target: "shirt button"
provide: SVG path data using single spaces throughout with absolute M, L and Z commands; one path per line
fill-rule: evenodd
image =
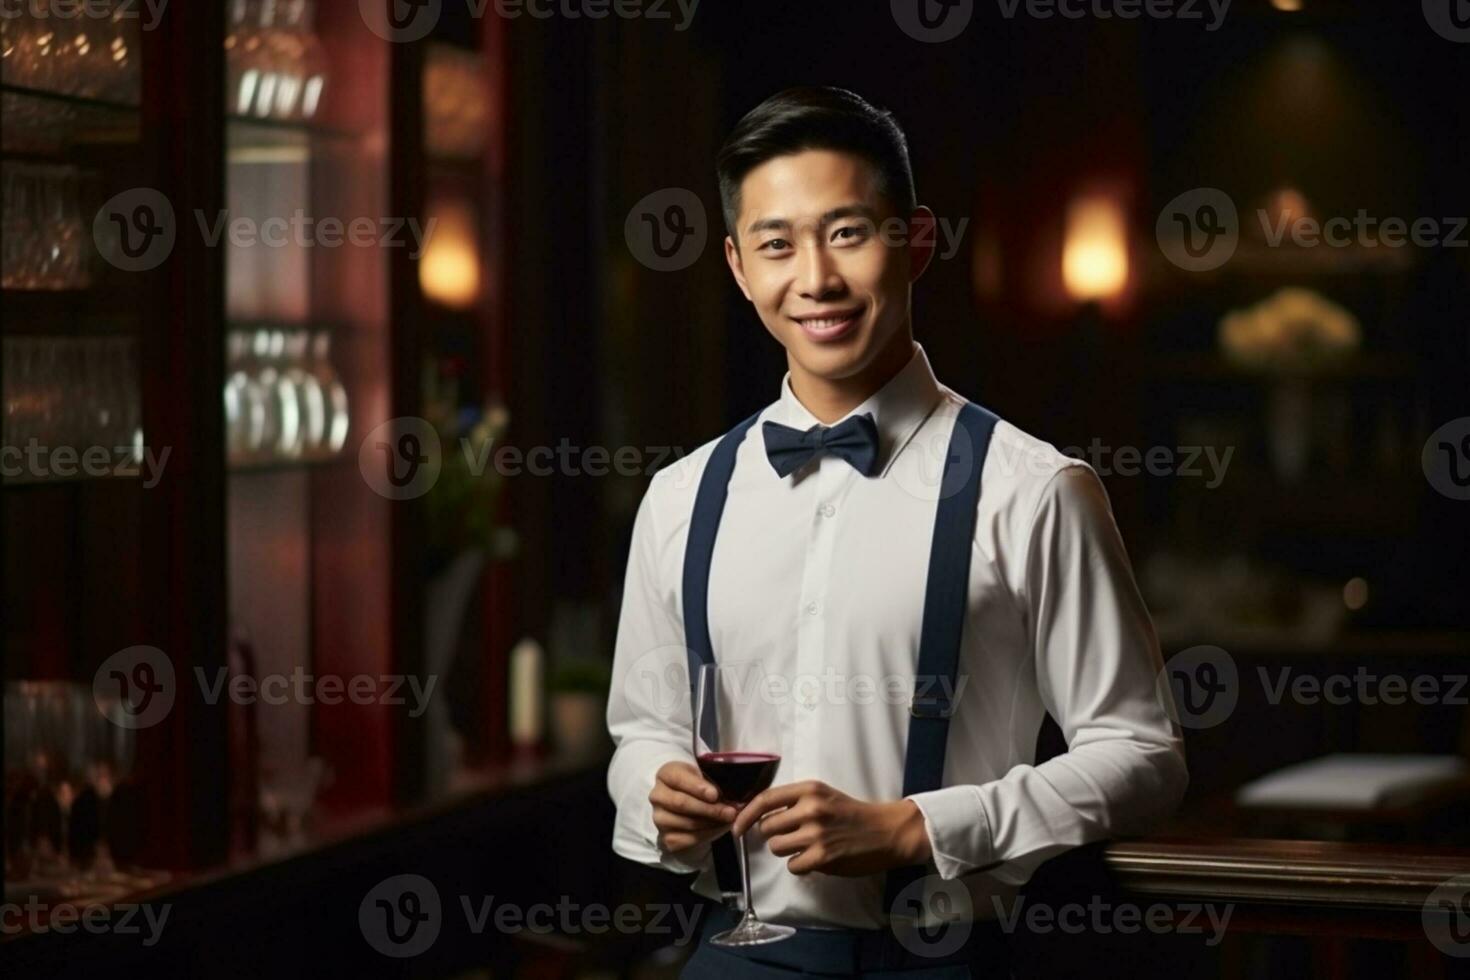
M 819 604 L 815 601 L 809 601 L 804 608 L 806 613 L 810 615 L 816 615 L 820 609 Z
M 820 515 L 826 518 L 831 518 L 835 513 L 835 507 L 829 503 L 825 503 L 820 506 Z

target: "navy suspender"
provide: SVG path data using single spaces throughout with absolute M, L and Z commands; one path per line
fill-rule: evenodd
M 947 451 L 931 545 L 921 627 L 920 644 L 905 759 L 903 797 L 942 788 L 950 716 L 955 708 L 948 698 L 953 691 L 967 611 L 968 583 L 982 472 L 997 416 L 972 403 L 965 403 L 957 417 Z M 888 875 L 883 908 L 889 912 L 902 889 L 923 876 L 925 865 L 894 868 Z
M 949 718 L 955 708 L 947 697 L 953 690 L 966 614 L 971 550 L 983 468 L 997 416 L 976 404 L 963 405 L 953 428 L 942 477 L 930 555 L 903 781 L 904 797 L 942 787 Z M 692 700 L 699 664 L 714 662 L 708 619 L 708 589 L 714 544 L 726 501 L 737 450 L 759 413 L 737 425 L 719 441 L 702 475 L 691 518 L 683 567 L 682 598 Z M 712 844 L 716 876 L 723 893 L 740 893 L 738 866 L 732 839 L 727 833 Z M 924 865 L 893 869 L 888 876 L 884 908 L 888 911 L 901 889 L 924 874 Z
M 734 468 L 738 447 L 758 416 L 756 412 L 723 437 L 714 450 L 701 478 L 690 522 L 683 567 L 682 598 L 690 690 L 691 720 L 694 709 L 694 697 L 700 665 L 714 663 L 707 611 L 708 591 L 714 544 L 728 494 L 728 484 Z M 742 893 L 738 859 L 731 834 L 727 833 L 713 841 L 712 847 L 717 881 L 722 893 L 729 895 Z M 702 733 L 713 745 L 714 732 L 707 730 Z M 716 720 L 712 714 L 706 717 L 711 726 Z

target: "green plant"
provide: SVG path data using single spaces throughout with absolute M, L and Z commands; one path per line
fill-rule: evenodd
M 554 666 L 549 682 L 549 689 L 554 692 L 605 694 L 609 689 L 611 678 L 609 665 L 600 658 L 583 656 L 563 659 Z
M 515 549 L 514 532 L 498 523 L 498 505 L 505 479 L 494 466 L 493 451 L 509 425 L 509 411 L 493 401 L 480 406 L 462 406 L 459 401 L 457 372 L 445 366 L 435 370 L 432 364 L 425 377 L 425 417 L 436 429 L 440 442 L 442 462 L 440 476 L 425 498 L 425 518 L 428 541 L 428 557 L 431 573 L 448 565 L 457 555 L 468 550 L 484 550 L 493 558 L 508 557 Z

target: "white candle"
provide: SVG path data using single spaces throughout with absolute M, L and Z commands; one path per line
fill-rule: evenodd
M 524 638 L 512 649 L 510 687 L 511 696 L 510 711 L 510 729 L 513 743 L 519 746 L 531 746 L 541 742 L 543 722 L 542 686 L 543 682 L 544 656 L 541 646 L 532 638 Z

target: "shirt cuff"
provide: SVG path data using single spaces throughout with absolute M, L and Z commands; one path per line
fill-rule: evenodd
M 690 761 L 689 752 L 670 746 L 660 745 L 633 746 L 625 744 L 615 762 L 615 771 L 610 769 L 610 783 L 617 783 L 619 791 L 615 799 L 618 811 L 613 842 L 613 850 L 623 857 L 641 864 L 660 867 L 681 874 L 701 871 L 708 862 L 710 847 L 707 843 L 674 856 L 660 845 L 652 816 L 652 805 L 648 797 L 654 786 L 658 770 L 669 761 Z
M 962 785 L 914 794 L 907 797 L 917 805 L 923 816 L 925 829 L 930 841 L 933 862 L 942 879 L 951 880 L 980 868 L 994 864 L 991 826 L 976 786 Z

